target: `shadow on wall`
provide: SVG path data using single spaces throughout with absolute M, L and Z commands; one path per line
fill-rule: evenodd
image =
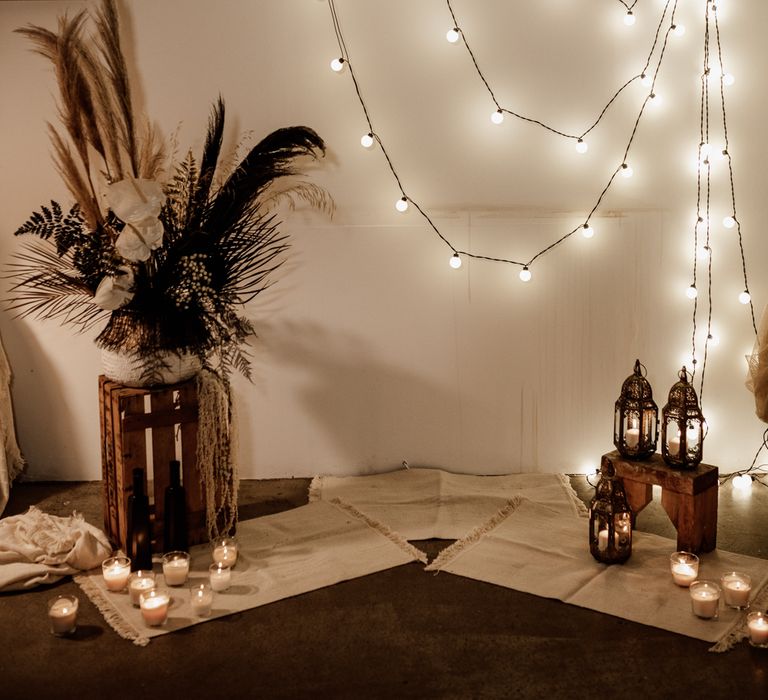
M 62 381 L 62 370 L 50 362 L 40 340 L 23 321 L 16 321 L 11 327 L 5 326 L 3 336 L 11 369 L 12 379 L 11 387 L 18 443 L 28 465 L 20 478 L 27 480 L 41 480 L 80 479 L 86 462 L 78 437 L 83 433 L 81 412 L 76 403 L 85 399 L 97 401 L 95 386 L 84 388 L 75 396 L 69 396 Z
M 301 403 L 309 422 L 305 428 L 311 432 L 319 426 L 327 439 L 324 444 L 318 444 L 318 468 L 353 468 L 355 473 L 363 474 L 398 467 L 405 459 L 415 466 L 426 466 L 427 455 L 458 454 L 461 417 L 458 398 L 425 377 L 381 362 L 372 346 L 355 335 L 336 330 L 331 334 L 318 325 L 310 323 L 286 323 L 278 325 L 259 324 L 256 354 L 269 353 L 269 364 L 286 369 L 293 387 L 291 392 Z M 301 428 L 292 424 L 286 428 L 280 441 L 300 439 Z M 254 381 L 258 385 L 267 382 L 260 375 L 256 356 Z M 273 461 L 264 454 L 255 454 L 254 463 Z M 276 440 L 277 431 L 270 431 L 269 441 Z M 282 447 L 275 445 L 265 449 L 280 452 Z M 280 421 L 280 417 L 271 412 L 270 421 Z M 273 399 L 282 406 L 285 396 Z M 253 452 L 261 452 L 258 444 Z

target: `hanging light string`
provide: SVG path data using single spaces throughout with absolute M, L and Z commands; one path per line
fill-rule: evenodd
M 569 139 L 576 140 L 578 144 L 582 144 L 585 137 L 598 126 L 613 103 L 628 86 L 638 79 L 647 80 L 647 73 L 658 43 L 659 37 L 671 0 L 666 0 L 663 12 L 657 25 L 653 42 L 644 66 L 640 73 L 632 77 L 616 90 L 592 124 L 579 134 L 571 134 L 549 125 L 538 119 L 523 115 L 507 107 L 502 106 L 481 69 L 475 55 L 459 22 L 450 0 L 445 0 L 453 22 L 453 27 L 450 31 L 455 33 L 457 40 L 460 36 L 476 71 L 496 107 L 496 115 L 508 114 L 516 118 L 539 126 L 546 130 Z M 632 8 L 636 4 L 636 0 L 632 4 Z
M 328 0 L 329 7 L 341 56 L 332 62 L 339 73 L 343 68 L 348 67 L 369 131 L 364 137 L 371 144 L 378 143 L 401 193 L 401 199 L 397 202 L 399 211 L 405 211 L 411 203 L 442 241 L 450 248 L 455 257 L 463 256 L 468 258 L 516 265 L 522 268 L 521 279 L 530 279 L 529 267 L 533 262 L 565 241 L 578 231 L 590 230 L 589 221 L 596 211 L 619 173 L 631 174 L 631 169 L 627 162 L 627 158 L 639 126 L 641 118 L 650 99 L 656 98 L 653 90 L 666 50 L 670 33 L 675 30 L 674 18 L 678 0 L 667 0 L 662 17 L 654 38 L 654 43 L 642 73 L 631 80 L 646 78 L 657 45 L 664 19 L 671 3 L 672 7 L 669 25 L 664 33 L 653 75 L 650 79 L 650 91 L 643 101 L 619 166 L 614 170 L 585 221 L 537 253 L 527 263 L 508 258 L 489 256 L 459 249 L 448 240 L 420 204 L 408 195 L 381 138 L 376 132 L 368 109 L 363 98 L 359 82 L 353 68 L 344 38 L 334 0 Z M 580 138 L 577 136 L 569 135 L 547 126 L 538 120 L 521 117 L 546 129 L 570 138 Z M 481 74 L 486 86 L 493 95 L 487 82 Z M 609 103 L 601 114 L 605 113 Z
M 618 2 L 624 6 L 628 11 L 632 11 L 636 4 L 637 4 L 638 0 L 634 0 L 633 2 L 629 3 L 625 0 L 618 0 Z
M 718 59 L 720 68 L 719 75 L 719 88 L 724 138 L 724 148 L 722 153 L 726 158 L 728 166 L 731 201 L 732 209 L 731 218 L 735 224 L 738 241 L 744 284 L 744 294 L 749 306 L 753 332 L 757 336 L 757 328 L 755 319 L 754 306 L 750 294 L 740 219 L 737 214 L 732 159 L 730 151 L 726 112 L 725 95 L 725 84 L 726 77 L 722 55 L 722 50 L 717 8 L 710 0 L 707 5 L 712 4 Z

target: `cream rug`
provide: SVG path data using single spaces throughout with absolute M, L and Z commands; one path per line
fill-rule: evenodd
M 211 562 L 210 546 L 204 545 L 191 547 L 191 573 L 186 586 L 168 588 L 173 597 L 168 619 L 162 627 L 148 627 L 144 623 L 139 609 L 132 606 L 127 592 L 116 593 L 106 590 L 100 570 L 74 578 L 82 589 L 100 610 L 109 624 L 122 636 L 143 647 L 151 638 L 206 621 L 263 605 L 347 580 L 415 561 L 426 562 L 426 557 L 389 529 L 374 522 L 351 507 L 339 503 L 317 502 L 277 514 L 240 522 L 238 528 L 239 556 L 232 574 L 232 585 L 228 590 L 215 594 L 211 617 L 199 618 L 192 613 L 188 598 L 188 585 L 208 581 L 208 567 Z M 155 563 L 158 586 L 164 586 L 160 563 Z
M 495 476 L 482 476 L 450 473 L 439 469 L 413 468 L 376 475 L 345 477 L 317 476 L 312 481 L 309 494 L 310 502 L 337 499 L 350 504 L 398 533 L 408 541 L 433 538 L 456 539 L 464 537 L 469 531 L 490 518 L 510 499 L 519 496 L 543 505 L 569 519 L 587 513 L 586 507 L 573 490 L 567 476 L 558 474 L 536 474 L 530 473 Z
M 719 620 L 702 620 L 692 615 L 689 591 L 674 584 L 669 571 L 669 555 L 675 551 L 675 541 L 635 530 L 631 558 L 623 565 L 606 566 L 595 561 L 588 549 L 588 524 L 583 520 L 568 518 L 546 506 L 518 497 L 511 501 L 487 522 L 443 552 L 426 570 L 447 572 L 564 602 L 714 643 L 713 651 L 725 651 L 745 637 L 745 613 L 721 606 Z M 763 607 L 768 603 L 768 561 L 718 550 L 701 555 L 700 578 L 718 579 L 722 573 L 735 570 L 747 573 L 753 578 L 753 599 Z

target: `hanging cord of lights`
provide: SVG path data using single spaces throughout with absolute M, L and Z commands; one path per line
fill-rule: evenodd
M 453 28 L 446 34 L 449 42 L 454 43 L 461 38 L 476 71 L 496 107 L 496 111 L 491 116 L 491 120 L 495 123 L 501 123 L 504 114 L 508 114 L 519 119 L 539 126 L 546 130 L 577 142 L 577 149 L 581 154 L 587 151 L 587 145 L 584 139 L 589 133 L 597 127 L 611 106 L 624 90 L 635 81 L 639 79 L 648 87 L 652 79 L 647 73 L 658 43 L 660 32 L 670 5 L 671 0 L 666 0 L 663 12 L 657 25 L 653 42 L 644 66 L 640 73 L 632 77 L 616 90 L 592 124 L 579 134 L 572 134 L 551 126 L 538 119 L 525 116 L 501 105 L 482 70 L 459 22 L 450 0 L 445 0 L 453 22 Z M 681 25 L 675 25 L 673 20 L 673 30 Z
M 335 33 L 340 52 L 340 57 L 332 61 L 331 66 L 338 73 L 347 66 L 369 130 L 360 141 L 368 148 L 374 143 L 378 143 L 400 191 L 401 197 L 396 204 L 398 211 L 405 212 L 411 203 L 438 236 L 453 251 L 453 258 L 460 261 L 461 256 L 469 258 L 511 264 L 521 267 L 520 277 L 524 281 L 530 280 L 530 265 L 541 256 L 550 251 L 580 230 L 588 238 L 592 231 L 589 221 L 596 211 L 619 173 L 627 177 L 631 176 L 632 170 L 627 162 L 627 158 L 638 129 L 641 118 L 649 101 L 655 98 L 654 87 L 666 50 L 670 33 L 675 31 L 674 18 L 678 0 L 667 0 L 652 48 L 642 73 L 634 78 L 646 78 L 646 72 L 651 61 L 668 7 L 672 3 L 669 25 L 664 33 L 657 62 L 650 83 L 650 91 L 643 101 L 619 166 L 614 170 L 584 222 L 538 252 L 527 263 L 507 258 L 493 257 L 459 249 L 452 244 L 440 231 L 434 222 L 420 204 L 407 195 L 393 162 L 380 137 L 375 131 L 369 111 L 362 96 L 362 92 L 349 57 L 349 52 L 346 46 L 334 0 L 328 0 Z M 526 119 L 556 133 L 560 133 L 537 120 Z M 566 134 L 570 138 L 579 138 Z

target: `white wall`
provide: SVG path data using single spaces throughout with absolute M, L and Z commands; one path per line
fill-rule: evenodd
M 643 118 L 630 155 L 636 177 L 615 183 L 593 221 L 597 234 L 591 241 L 575 236 L 537 262 L 531 284 L 523 285 L 513 266 L 473 260 L 457 271 L 448 267 L 449 250 L 414 211 L 400 216 L 391 205 L 400 194 L 379 149 L 362 150 L 358 139 L 367 129 L 348 72 L 337 76 L 327 66 L 338 53 L 327 4 L 314 0 L 132 0 L 122 4 L 126 43 L 140 104 L 167 135 L 177 129 L 180 146 L 200 150 L 211 103 L 220 92 L 229 107 L 229 144 L 251 129 L 257 139 L 278 126 L 303 123 L 316 129 L 330 146 L 326 164 L 314 177 L 331 191 L 339 208 L 333 221 L 302 211 L 285 223 L 294 245 L 280 280 L 248 308 L 260 331 L 254 347 L 255 382 L 236 381 L 242 475 L 247 478 L 380 471 L 407 462 L 478 473 L 521 471 L 579 471 L 612 448 L 612 405 L 637 356 L 647 365 L 659 407 L 691 347 L 691 303 L 682 292 L 690 282 L 696 183 L 692 162 L 699 138 L 699 101 L 704 1 L 680 3 L 677 17 L 688 27 L 685 36 L 671 40 L 657 86 L 664 106 Z M 377 132 L 382 137 L 410 196 L 421 204 L 456 247 L 524 261 L 585 219 L 622 154 L 645 91 L 635 82 L 589 138 L 590 151 L 579 157 L 570 142 L 509 117 L 500 128 L 489 123 L 492 104 L 461 45 L 449 45 L 443 38 L 452 21 L 443 0 L 336 0 L 348 48 Z M 643 65 L 663 2 L 639 2 L 635 28 L 622 25 L 622 4 L 600 0 L 472 3 L 455 0 L 454 9 L 501 104 L 567 131 L 579 131 L 592 121 L 615 89 Z M 54 324 L 15 319 L 3 310 L 0 331 L 15 374 L 14 397 L 19 439 L 33 479 L 100 479 L 97 388 L 100 355 L 89 337 Z M 30 22 L 54 28 L 57 14 L 89 5 L 88 2 L 0 2 L 0 194 L 0 259 L 6 262 L 19 245 L 11 234 L 42 202 L 68 197 L 49 159 L 45 120 L 56 121 L 50 68 L 12 29 Z M 753 337 L 748 310 L 735 300 L 743 286 L 736 238 L 717 223 L 729 207 L 722 168 L 713 178 L 713 322 L 722 342 L 709 352 L 703 406 L 711 427 L 704 458 L 727 472 L 749 465 L 764 430 L 742 380 Z M 727 94 L 729 136 L 751 288 L 758 316 L 766 299 L 764 226 L 766 141 L 763 120 L 768 51 L 761 32 L 768 21 L 768 5 L 721 0 L 721 31 L 727 66 L 738 78 Z M 718 105 L 713 92 L 712 129 L 718 134 Z

